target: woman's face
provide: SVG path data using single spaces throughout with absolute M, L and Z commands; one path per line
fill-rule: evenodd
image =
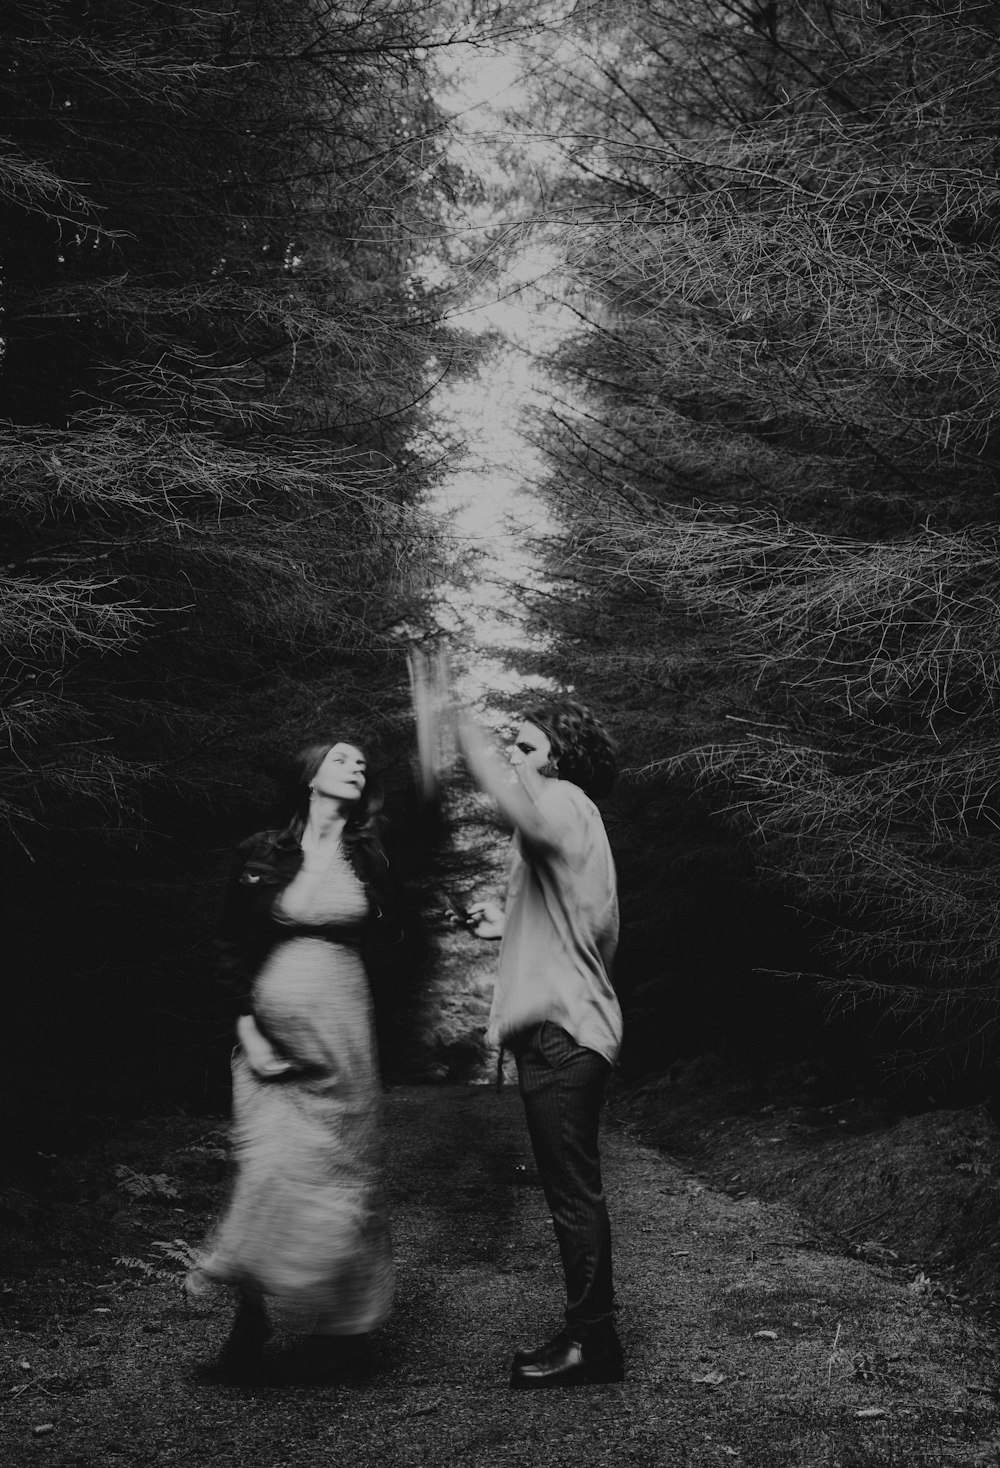
M 364 791 L 366 782 L 367 763 L 363 752 L 355 746 L 338 741 L 326 754 L 311 782 L 312 788 L 317 794 L 341 801 L 354 803 L 360 800 Z

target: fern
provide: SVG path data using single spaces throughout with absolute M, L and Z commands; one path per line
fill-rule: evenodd
M 132 1198 L 151 1198 L 174 1199 L 179 1198 L 179 1190 L 173 1181 L 164 1174 L 146 1174 L 137 1172 L 125 1165 L 119 1165 L 115 1170 L 118 1186 Z
M 196 1266 L 199 1257 L 198 1251 L 184 1240 L 179 1238 L 171 1241 L 152 1240 L 153 1247 L 161 1251 L 162 1260 L 172 1262 L 185 1273 Z
M 152 1240 L 153 1247 L 161 1252 L 159 1260 L 152 1262 L 133 1256 L 125 1255 L 117 1256 L 114 1261 L 118 1265 L 142 1275 L 147 1281 L 157 1281 L 176 1285 L 197 1263 L 197 1250 L 181 1238 L 170 1241 Z

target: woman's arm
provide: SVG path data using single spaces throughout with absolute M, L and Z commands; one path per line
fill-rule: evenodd
M 216 979 L 239 1015 L 246 1014 L 251 1010 L 250 992 L 252 979 L 252 959 L 248 951 L 247 918 L 245 898 L 240 883 L 245 861 L 245 854 L 240 850 L 233 859 L 226 881 L 211 941 L 212 960 Z
M 268 929 L 271 904 L 278 889 L 293 873 L 280 870 L 275 860 L 273 833 L 263 831 L 241 842 L 234 855 L 221 899 L 211 943 L 216 979 L 231 998 L 238 1014 L 252 1010 L 251 991 L 253 979 L 272 941 Z

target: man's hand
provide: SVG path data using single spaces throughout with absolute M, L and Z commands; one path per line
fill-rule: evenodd
M 559 850 L 559 833 L 551 828 L 540 805 L 540 797 L 548 781 L 534 772 L 516 768 L 491 745 L 485 733 L 475 721 L 467 717 L 459 717 L 457 735 L 459 748 L 476 783 L 496 801 L 501 814 L 518 832 L 537 857 Z
M 496 940 L 502 938 L 504 926 L 504 914 L 499 905 L 490 901 L 471 905 L 469 909 L 469 920 L 468 930 L 476 937 L 486 940 Z

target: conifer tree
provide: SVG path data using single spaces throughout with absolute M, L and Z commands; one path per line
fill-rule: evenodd
M 152 779 L 194 795 L 226 788 L 223 758 L 270 750 L 316 718 L 384 717 L 406 685 L 395 626 L 418 618 L 440 540 L 418 503 L 435 470 L 412 449 L 427 391 L 469 355 L 461 334 L 440 324 L 441 304 L 421 279 L 421 254 L 442 230 L 442 210 L 461 180 L 447 158 L 421 47 L 435 16 L 418 5 L 365 4 L 353 13 L 328 4 L 211 0 L 211 4 L 16 0 L 2 20 L 10 63 L 1 79 L 4 339 L 3 616 L 8 657 L 0 804 L 17 837 L 28 845 L 94 799 L 120 813 Z
M 566 384 L 566 403 L 537 430 L 552 469 L 546 486 L 571 539 L 557 547 L 561 587 L 573 587 L 560 656 L 580 685 L 598 679 L 609 655 L 616 669 L 616 701 L 651 782 L 692 769 L 748 834 L 773 890 L 807 916 L 820 943 L 810 962 L 831 991 L 895 1016 L 917 1050 L 991 1046 L 996 1017 L 997 737 L 997 335 L 995 107 L 1000 36 L 987 8 L 924 1 L 888 6 L 710 0 L 699 8 L 641 2 L 574 33 L 577 60 L 559 85 L 545 72 L 546 133 L 562 159 L 533 228 L 563 253 L 579 324 L 547 363 Z

